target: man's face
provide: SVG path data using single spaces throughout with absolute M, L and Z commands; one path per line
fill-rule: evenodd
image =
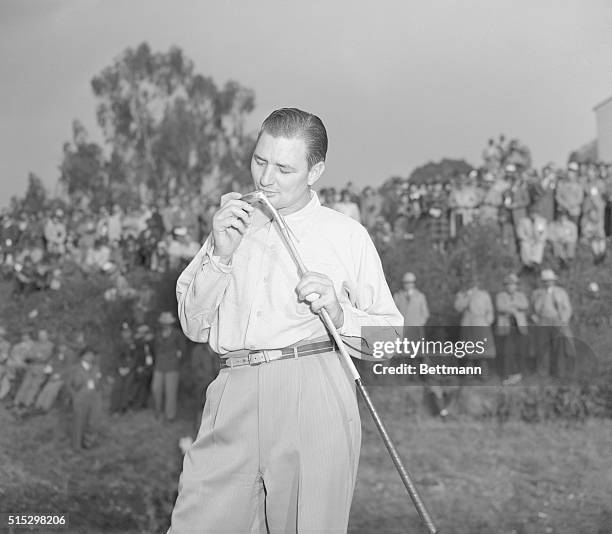
M 255 148 L 251 162 L 251 171 L 255 187 L 264 191 L 274 207 L 287 213 L 295 211 L 307 204 L 310 199 L 310 186 L 316 182 L 324 170 L 324 162 L 317 163 L 309 171 L 307 160 L 307 149 L 304 140 L 299 137 L 293 138 L 275 137 L 264 131 L 260 137 Z

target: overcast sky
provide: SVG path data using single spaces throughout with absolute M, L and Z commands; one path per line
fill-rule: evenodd
M 476 165 L 487 139 L 500 133 L 519 138 L 531 148 L 536 166 L 551 161 L 565 163 L 569 152 L 596 137 L 593 105 L 612 95 L 612 3 L 606 0 L 569 1 L 501 0 L 372 1 L 338 0 L 273 0 L 218 2 L 195 0 L 0 0 L 0 205 L 6 205 L 11 194 L 23 194 L 29 170 L 41 176 L 49 189 L 57 182 L 62 143 L 70 138 L 73 118 L 82 120 L 94 140 L 101 140 L 89 80 L 126 48 L 147 41 L 156 52 L 178 44 L 194 61 L 198 72 L 213 77 L 219 86 L 232 78 L 256 91 L 256 108 L 248 124 L 253 130 L 272 109 L 292 105 L 318 114 L 327 126 L 330 142 L 325 182 L 339 187 L 351 179 L 359 185 L 379 184 L 392 174 L 408 175 L 415 166 L 444 157 L 464 158 Z

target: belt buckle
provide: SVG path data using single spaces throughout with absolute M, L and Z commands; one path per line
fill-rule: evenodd
M 260 351 L 256 352 L 250 352 L 248 355 L 248 362 L 249 366 L 257 366 L 266 361 L 265 357 L 265 355 L 263 360 L 259 361 L 254 361 L 253 362 L 252 357 L 257 356 L 255 355 L 260 356 L 264 354 Z

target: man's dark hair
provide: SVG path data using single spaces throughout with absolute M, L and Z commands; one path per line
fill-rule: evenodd
M 322 161 L 325 161 L 328 144 L 327 132 L 323 123 L 319 117 L 296 108 L 282 108 L 271 113 L 264 121 L 259 132 L 258 139 L 264 131 L 274 137 L 298 138 L 302 138 L 306 144 L 308 168 L 310 169 L 316 164 Z

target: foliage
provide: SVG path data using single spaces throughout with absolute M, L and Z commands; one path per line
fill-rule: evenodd
M 99 102 L 97 109 L 98 122 L 111 149 L 114 162 L 110 170 L 110 182 L 122 184 L 125 180 L 135 191 L 145 185 L 153 195 L 169 196 L 183 189 L 194 192 L 217 193 L 229 188 L 233 179 L 248 180 L 244 165 L 245 158 L 252 148 L 253 139 L 244 132 L 245 117 L 254 109 L 254 92 L 231 80 L 219 89 L 212 79 L 195 72 L 193 62 L 185 56 L 180 48 L 174 47 L 165 53 L 152 52 L 148 44 L 143 43 L 135 49 L 129 48 L 92 80 L 92 89 Z M 121 172 L 120 180 L 113 173 L 120 168 Z
M 32 213 L 38 213 L 44 210 L 47 200 L 47 194 L 41 179 L 31 171 L 28 176 L 28 186 L 23 199 L 17 200 L 13 206 L 14 211 L 23 210 Z
M 474 168 L 464 160 L 460 160 L 444 158 L 439 163 L 429 162 L 413 170 L 409 177 L 410 183 L 423 184 L 428 184 L 437 181 L 447 182 L 463 174 L 467 174 Z

